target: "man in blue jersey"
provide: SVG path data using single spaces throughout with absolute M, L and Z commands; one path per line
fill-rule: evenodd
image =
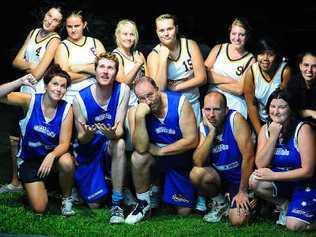
M 114 54 L 108 53 L 102 53 L 97 57 L 95 66 L 97 82 L 94 84 L 81 90 L 76 98 L 74 105 L 75 122 L 77 131 L 77 136 L 74 145 L 74 154 L 77 164 L 75 172 L 75 180 L 80 194 L 85 201 L 91 207 L 98 207 L 100 203 L 109 193 L 109 186 L 105 179 L 106 174 L 111 177 L 113 186 L 110 224 L 124 223 L 124 214 L 121 206 L 123 198 L 122 187 L 125 174 L 126 163 L 125 150 L 125 143 L 123 139 L 123 124 L 126 114 L 129 97 L 129 87 L 124 84 L 115 81 L 118 69 L 118 61 Z
M 208 222 L 218 222 L 224 214 L 229 215 L 230 222 L 234 225 L 240 225 L 244 223 L 249 219 L 251 208 L 254 204 L 250 199 L 248 192 L 248 181 L 254 165 L 254 147 L 251 141 L 251 133 L 248 124 L 241 114 L 233 110 L 228 110 L 226 99 L 224 95 L 218 92 L 211 92 L 205 96 L 203 110 L 203 121 L 200 125 L 200 141 L 198 146 L 193 155 L 193 160 L 195 165 L 190 174 L 191 181 L 200 191 L 208 197 L 212 198 L 213 204 L 209 213 L 205 215 L 203 219 Z M 223 195 L 229 198 L 230 203 L 225 199 Z
M 183 215 L 187 215 L 190 211 L 194 202 L 194 188 L 189 178 L 189 173 L 192 166 L 192 151 L 196 146 L 198 142 L 198 136 L 195 117 L 192 107 L 188 101 L 183 95 L 172 92 L 160 92 L 154 80 L 148 77 L 143 77 L 135 81 L 134 89 L 139 103 L 136 107 L 132 108 L 129 113 L 129 122 L 132 136 L 132 140 L 135 150 L 132 155 L 132 172 L 138 203 L 134 210 L 125 218 L 125 223 L 134 224 L 140 221 L 150 213 L 150 193 L 149 189 L 151 182 L 151 176 L 164 173 L 164 187 L 162 199 L 167 204 L 176 207 L 178 214 Z

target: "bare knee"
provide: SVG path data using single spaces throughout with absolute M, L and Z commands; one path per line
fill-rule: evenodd
M 242 213 L 238 214 L 237 212 L 237 208 L 235 208 L 231 210 L 229 214 L 229 220 L 231 224 L 231 225 L 236 226 L 241 226 L 247 223 L 248 223 L 248 222 L 250 215 L 249 217 L 249 212 L 246 213 Z
M 120 159 L 126 157 L 124 156 L 125 152 L 125 141 L 122 139 L 120 139 L 114 142 L 113 143 L 113 157 L 114 159 L 118 158 Z
M 134 151 L 131 158 L 132 164 L 136 169 L 140 169 L 148 166 L 151 165 L 152 161 L 150 155 L 146 153 L 147 154 L 141 154 L 135 151 Z
M 177 214 L 184 217 L 184 216 L 188 216 L 191 212 L 192 208 L 184 207 L 177 207 Z
M 69 153 L 67 153 L 65 154 L 59 158 L 58 163 L 60 170 L 67 173 L 69 172 L 73 172 L 74 168 L 74 163 L 72 157 Z
M 200 167 L 193 167 L 193 168 L 190 173 L 190 179 L 193 184 L 196 185 L 200 184 L 201 180 L 204 175 L 205 171 L 204 172 L 204 168 Z
M 46 198 L 42 197 L 44 198 L 38 199 L 35 201 L 30 200 L 32 208 L 35 213 L 38 214 L 43 214 L 46 210 L 47 205 L 48 201 L 47 196 Z
M 298 231 L 305 230 L 308 225 L 308 224 L 305 223 L 301 221 L 291 218 L 287 218 L 286 224 L 286 228 L 292 231 Z

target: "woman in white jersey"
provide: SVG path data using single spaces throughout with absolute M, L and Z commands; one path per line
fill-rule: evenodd
M 80 90 L 94 83 L 95 81 L 95 68 L 94 64 L 95 62 L 96 56 L 105 51 L 103 44 L 97 38 L 89 37 L 84 35 L 84 31 L 87 27 L 87 22 L 84 17 L 82 11 L 73 11 L 66 19 L 66 28 L 68 36 L 60 45 L 57 50 L 55 57 L 55 63 L 59 64 L 70 76 L 72 81 L 72 85 L 68 89 L 66 94 L 65 99 L 71 102 L 75 94 Z
M 244 93 L 247 104 L 249 118 L 256 133 L 259 134 L 262 124 L 266 122 L 268 117 L 265 107 L 268 99 L 272 92 L 279 87 L 285 88 L 287 83 L 291 76 L 290 68 L 278 53 L 278 47 L 272 39 L 268 38 L 263 38 L 259 40 L 256 48 L 257 62 L 251 65 L 244 74 Z
M 184 38 L 180 38 L 177 36 L 178 30 L 178 26 L 176 21 L 176 17 L 170 14 L 164 14 L 157 17 L 155 21 L 156 23 L 156 32 L 160 42 L 152 51 L 148 56 L 147 62 L 149 74 L 149 76 L 155 80 L 160 90 L 169 90 L 177 92 L 182 92 L 187 98 L 191 104 L 194 110 L 197 122 L 198 125 L 201 120 L 199 97 L 200 96 L 199 87 L 203 85 L 207 82 L 206 77 L 206 73 L 204 65 L 204 61 L 198 45 L 195 41 Z
M 32 94 L 36 92 L 44 92 L 44 83 L 42 79 L 44 73 L 53 60 L 57 48 L 60 43 L 60 37 L 57 32 L 62 22 L 63 15 L 61 7 L 57 6 L 53 6 L 46 11 L 44 16 L 41 27 L 32 29 L 29 33 L 23 45 L 14 59 L 12 65 L 24 73 L 31 73 L 34 78 L 39 82 L 33 87 L 35 88 L 26 85 L 22 85 L 21 92 L 30 93 Z M 22 187 L 18 179 L 17 174 L 16 161 L 17 145 L 19 141 L 18 134 L 18 129 L 16 125 L 14 131 L 10 131 L 10 139 L 12 163 L 13 169 L 11 183 L 4 185 L 0 188 L 0 193 L 21 191 Z M 10 121 L 17 125 L 19 121 Z
M 246 50 L 246 45 L 250 32 L 250 27 L 247 21 L 241 18 L 236 18 L 230 26 L 229 29 L 229 37 L 230 41 L 229 43 L 219 44 L 213 47 L 208 56 L 205 63 L 210 84 L 209 89 L 219 91 L 225 95 L 227 100 L 227 104 L 230 109 L 233 109 L 239 112 L 247 119 L 247 107 L 246 102 L 243 96 L 243 82 L 242 77 L 243 73 L 249 66 L 255 62 L 254 55 Z

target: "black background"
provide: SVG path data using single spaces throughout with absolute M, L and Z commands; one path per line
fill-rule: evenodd
M 103 42 L 107 50 L 111 50 L 115 47 L 113 35 L 117 22 L 121 19 L 127 18 L 135 21 L 138 27 L 140 38 L 139 47 L 146 55 L 157 42 L 154 26 L 154 18 L 163 13 L 172 13 L 178 17 L 179 33 L 195 40 L 199 43 L 204 57 L 206 57 L 209 51 L 215 44 L 228 41 L 228 27 L 234 18 L 240 16 L 246 17 L 252 26 L 254 39 L 263 34 L 267 34 L 276 39 L 284 55 L 292 60 L 299 53 L 305 50 L 315 49 L 316 31 L 316 1 L 299 1 L 288 3 L 276 0 L 272 1 L 220 1 L 179 0 L 145 1 L 98 1 L 94 0 L 84 1 L 73 0 L 61 1 L 49 1 L 29 0 L 25 1 L 9 1 L 6 7 L 2 7 L 2 12 L 8 14 L 8 18 L 1 14 L 2 29 L 1 66 L 2 82 L 13 80 L 18 75 L 11 65 L 13 59 L 22 45 L 29 31 L 36 26 L 41 26 L 42 15 L 40 13 L 53 3 L 61 4 L 68 10 L 83 9 L 87 16 L 89 30 L 88 35 L 98 38 Z

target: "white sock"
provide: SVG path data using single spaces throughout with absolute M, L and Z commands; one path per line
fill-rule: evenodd
M 159 193 L 160 191 L 160 187 L 156 185 L 152 185 L 150 189 L 152 193 Z
M 137 199 L 145 201 L 149 204 L 150 204 L 150 192 L 149 190 L 146 192 L 140 193 L 136 193 Z

